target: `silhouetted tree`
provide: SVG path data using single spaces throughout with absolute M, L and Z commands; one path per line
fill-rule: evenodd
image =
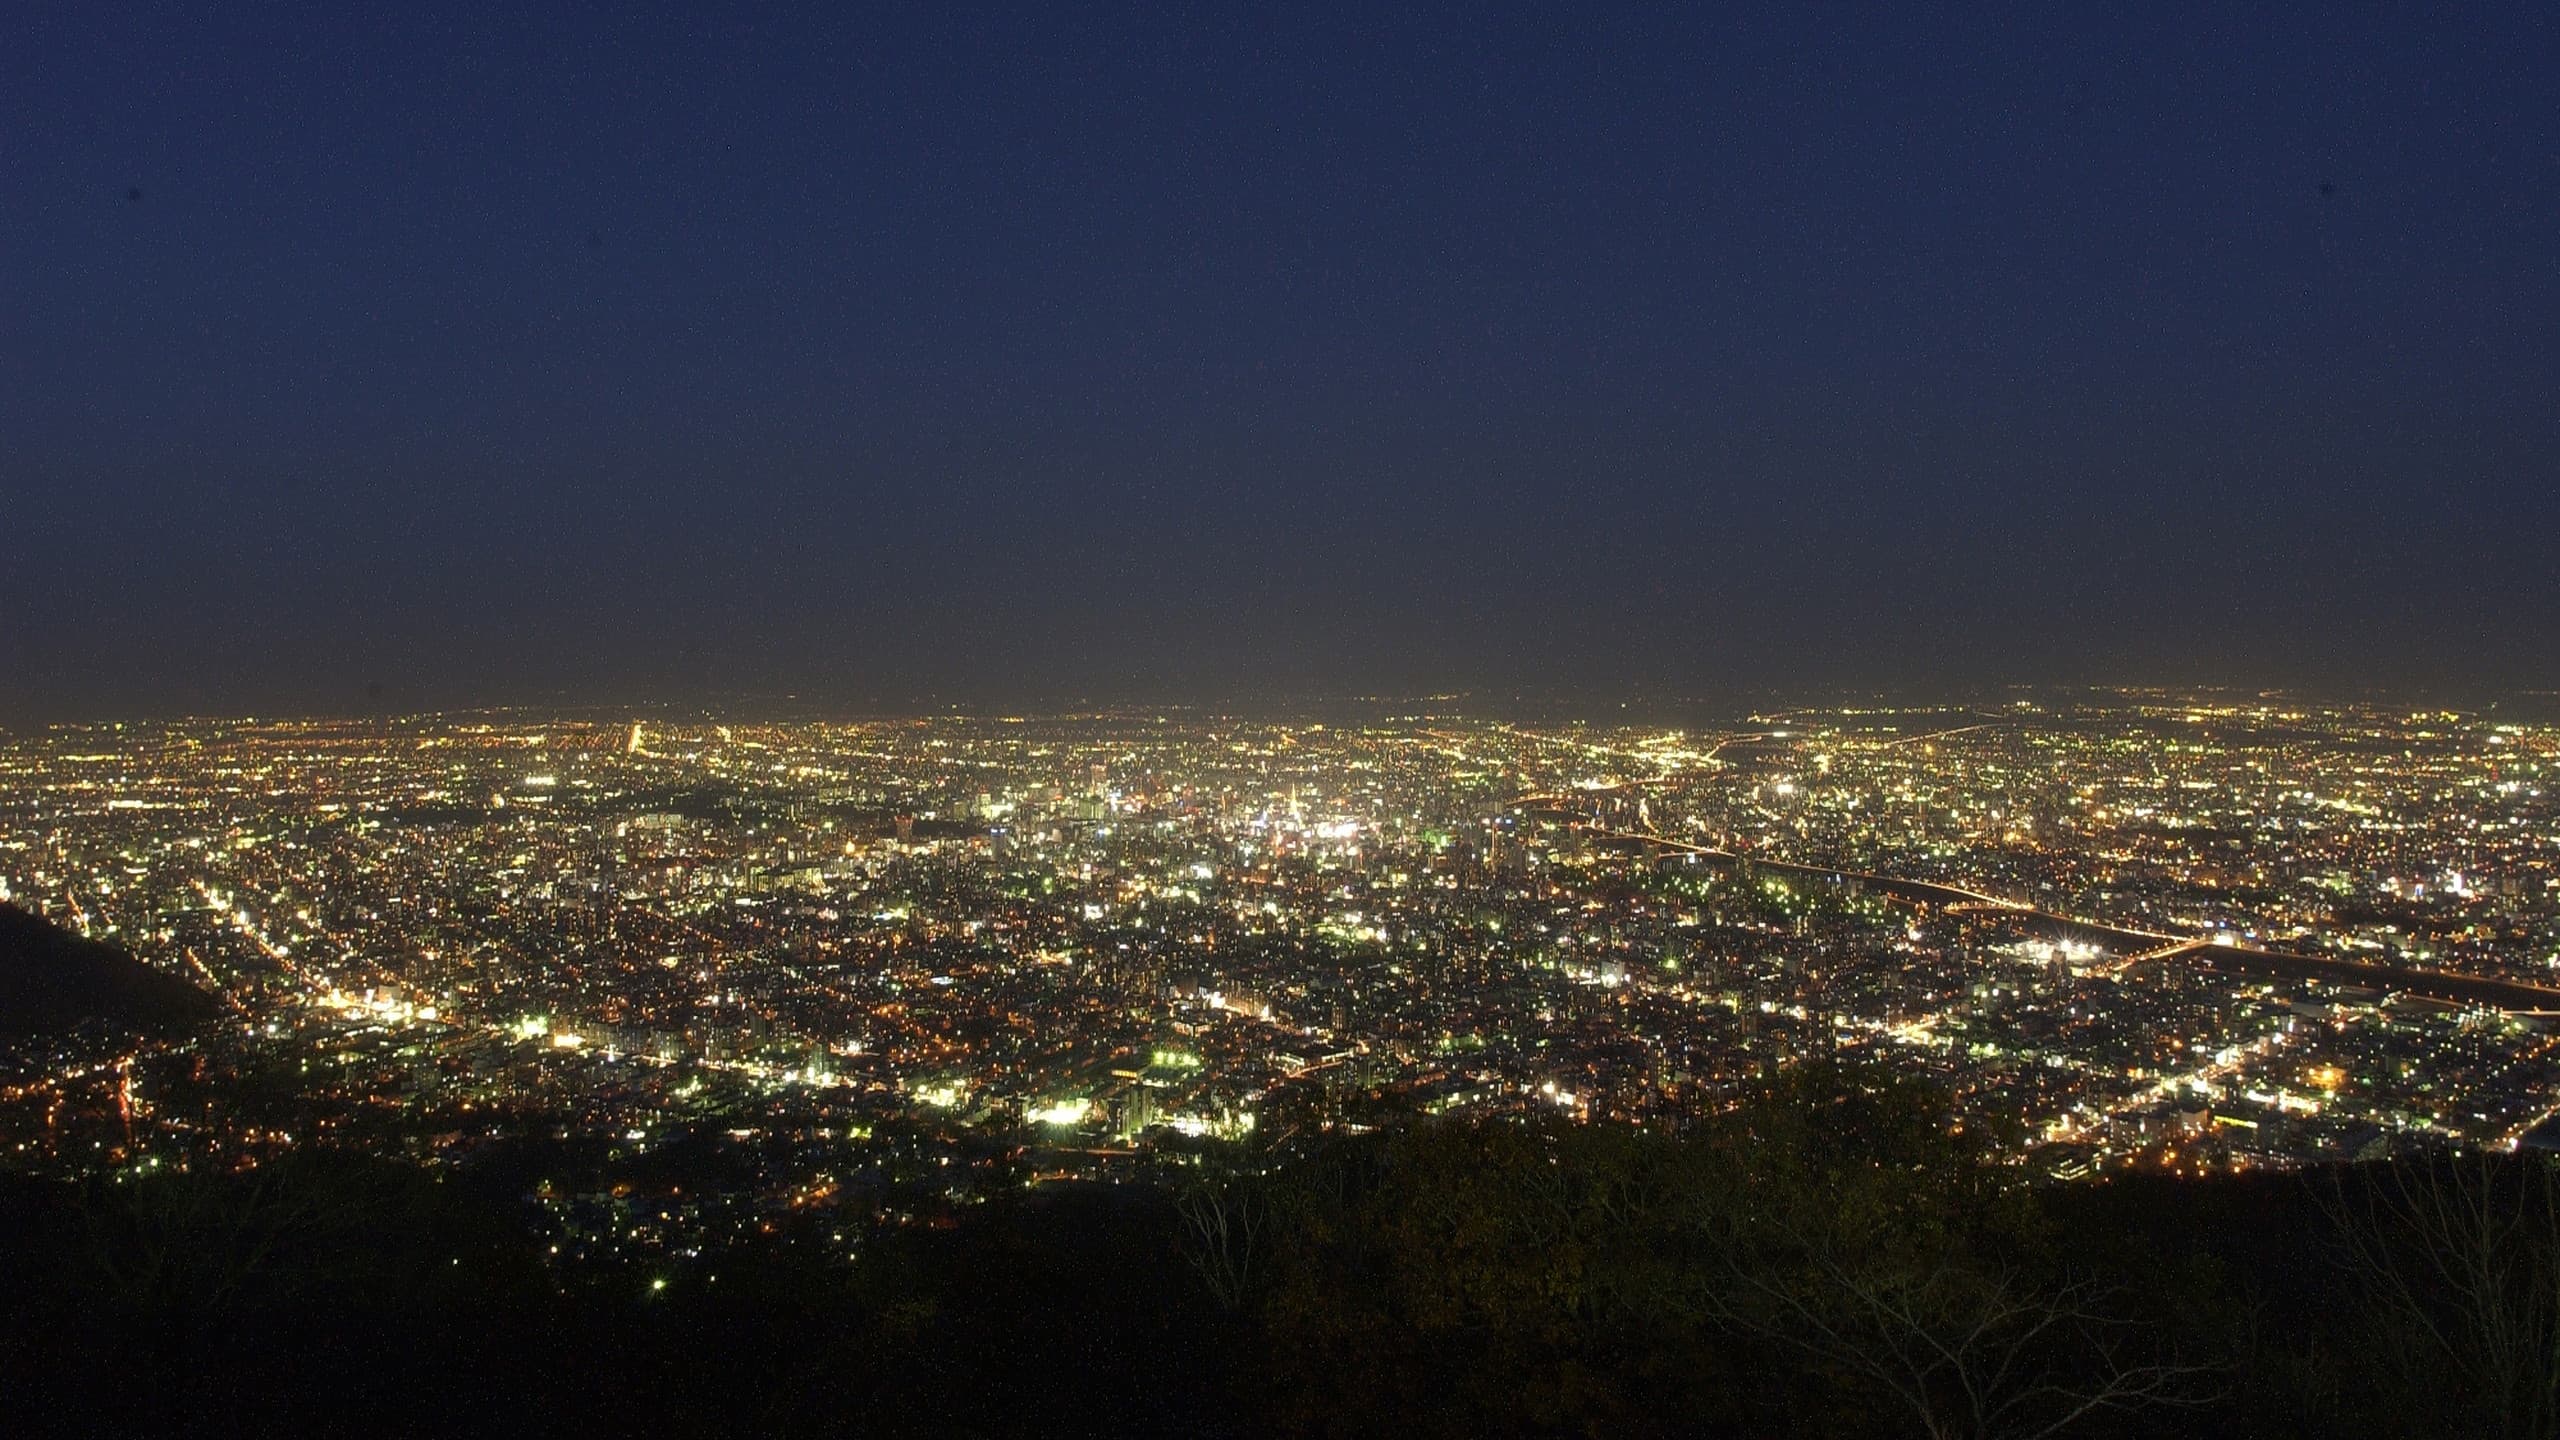
M 1211 1172 L 1177 1189 L 1173 1202 L 1183 1228 L 1183 1255 L 1220 1306 L 1231 1311 L 1241 1308 L 1262 1276 L 1275 1225 L 1270 1187 L 1261 1176 L 1244 1172 Z
M 2473 1432 L 2523 1438 L 2560 1435 L 2560 1176 L 2547 1158 L 2464 1157 L 2357 1167 L 2332 1174 L 2323 1193 L 2341 1257 L 2373 1323 L 2371 1358 L 2413 1411 L 2472 1411 Z

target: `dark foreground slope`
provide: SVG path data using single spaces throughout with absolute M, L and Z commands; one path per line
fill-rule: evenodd
M 1042 1189 L 973 1208 L 956 1229 L 878 1229 L 853 1263 L 796 1261 L 780 1251 L 566 1276 L 545 1266 L 504 1186 L 313 1151 L 233 1174 L 171 1174 L 86 1188 L 0 1180 L 0 1434 L 153 1435 L 1421 1436 L 2515 1436 L 2551 1434 L 2560 1209 L 2545 1173 L 2509 1163 L 2029 1190 L 1889 1086 L 1797 1086 L 1679 1141 L 1603 1127 L 1411 1124 L 1167 1186 Z M 2427 1216 L 2515 1217 L 2470 1241 Z
M 0 903 L 0 1034 L 46 1034 L 62 1032 L 90 1019 L 145 1033 L 181 1029 L 217 1013 L 219 1002 L 185 981 L 154 969 L 117 947 L 76 936 L 13 904 Z

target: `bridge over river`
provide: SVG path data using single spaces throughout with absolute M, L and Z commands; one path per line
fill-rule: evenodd
M 1759 870 L 1837 883 L 1855 881 L 1866 889 L 1916 903 L 2004 914 L 2049 935 L 2160 959 L 2179 958 L 2216 970 L 2302 979 L 2412 995 L 2560 1023 L 2560 988 L 2524 982 L 2267 950 L 2203 937 L 2155 932 L 2041 910 L 2013 900 L 1953 885 L 1761 858 L 1644 833 L 1592 830 L 1595 837 L 1658 848 L 1729 868 L 1746 862 Z

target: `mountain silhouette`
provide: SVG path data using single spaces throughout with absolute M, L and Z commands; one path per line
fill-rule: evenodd
M 182 1028 L 217 1014 L 221 1006 L 213 997 L 182 979 L 158 971 L 116 946 L 77 936 L 14 904 L 0 903 L 0 1034 L 46 1034 L 67 1031 L 85 1020 L 98 1020 L 133 1030 L 163 1032 Z

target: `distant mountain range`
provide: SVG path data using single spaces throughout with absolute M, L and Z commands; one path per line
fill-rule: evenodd
M 0 903 L 0 1034 L 31 1035 L 67 1031 L 87 1019 L 140 1031 L 165 1032 L 197 1023 L 220 1012 L 216 998 L 181 979 L 154 969 L 118 947 L 77 936 L 14 904 Z

